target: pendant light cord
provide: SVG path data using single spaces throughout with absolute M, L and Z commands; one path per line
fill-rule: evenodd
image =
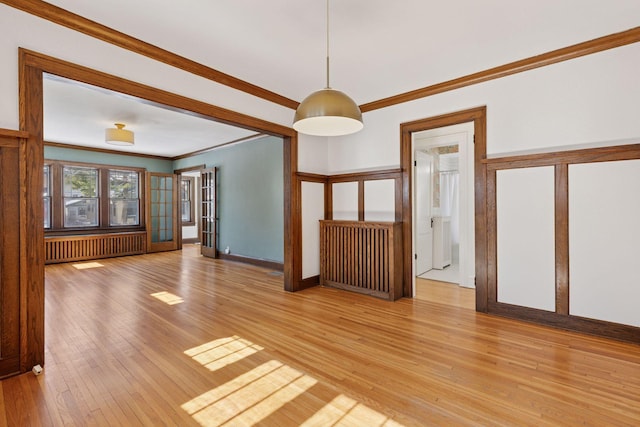
M 327 0 L 326 3 L 326 88 L 330 90 L 329 65 L 329 10 L 329 0 Z

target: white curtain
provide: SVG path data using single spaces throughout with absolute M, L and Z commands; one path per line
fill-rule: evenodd
M 451 231 L 452 245 L 459 245 L 459 175 L 458 171 L 445 171 L 440 173 L 440 197 L 441 215 L 451 217 Z

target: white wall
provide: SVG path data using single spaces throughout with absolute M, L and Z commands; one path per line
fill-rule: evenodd
M 640 137 L 640 122 L 637 117 L 640 88 L 637 71 L 640 67 L 640 43 L 626 46 L 449 92 L 369 112 L 364 114 L 365 129 L 357 134 L 329 139 L 329 164 L 331 173 L 370 168 L 398 167 L 400 160 L 399 128 L 401 123 L 487 105 L 487 149 L 489 154 L 493 154 L 577 144 L 587 144 Z
M 0 27 L 3 33 L 0 41 L 0 128 L 19 129 L 18 110 L 18 47 L 25 48 L 121 77 L 198 100 L 277 123 L 290 126 L 293 116 L 292 110 L 238 91 L 147 58 L 30 15 L 0 3 Z

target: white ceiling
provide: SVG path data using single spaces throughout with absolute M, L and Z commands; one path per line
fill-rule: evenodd
M 57 76 L 45 75 L 44 83 L 44 141 L 169 157 L 174 157 L 257 135 L 256 132 L 181 113 L 140 101 L 134 98 L 104 89 L 71 81 Z M 105 144 L 105 128 L 115 128 L 114 123 L 122 123 L 126 125 L 125 129 L 133 131 L 135 136 L 135 146 L 114 146 Z
M 330 13 L 331 63 L 331 86 L 347 93 L 359 104 L 363 104 L 574 44 L 636 27 L 640 16 L 640 0 L 409 0 L 332 0 Z M 297 101 L 325 85 L 325 0 L 116 0 L 102 1 L 48 0 L 53 4 L 152 44 Z

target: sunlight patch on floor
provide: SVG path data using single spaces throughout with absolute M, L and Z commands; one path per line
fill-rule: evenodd
M 337 426 L 374 426 L 397 427 L 402 427 L 402 425 L 390 419 L 384 415 L 354 400 L 343 395 L 339 395 L 303 423 L 300 427 Z
M 150 294 L 153 297 L 169 305 L 175 305 L 184 302 L 183 298 L 165 291 L 164 291 L 162 292 L 161 292 Z
M 216 388 L 209 391 L 182 405 L 183 409 L 192 416 L 201 426 L 239 425 L 251 425 L 265 418 L 316 384 L 316 380 L 280 362 L 272 360 L 253 369 Z
M 94 268 L 103 267 L 104 265 L 100 263 L 96 262 L 88 262 L 84 263 L 72 264 L 73 267 L 79 270 L 89 269 Z
M 277 360 L 271 360 L 185 403 L 180 406 L 202 426 L 243 425 L 252 425 L 263 420 L 317 384 L 317 380 L 296 370 Z M 307 419 L 302 425 L 307 427 L 318 426 L 373 426 L 402 427 L 402 425 L 390 419 L 384 415 L 344 395 L 339 395 Z M 262 347 L 235 335 L 222 338 L 188 349 L 183 353 L 212 371 L 215 371 L 258 352 Z
M 228 365 L 245 358 L 262 350 L 264 348 L 237 336 L 233 336 L 216 340 L 188 350 L 184 352 L 187 355 L 210 370 L 215 371 Z

